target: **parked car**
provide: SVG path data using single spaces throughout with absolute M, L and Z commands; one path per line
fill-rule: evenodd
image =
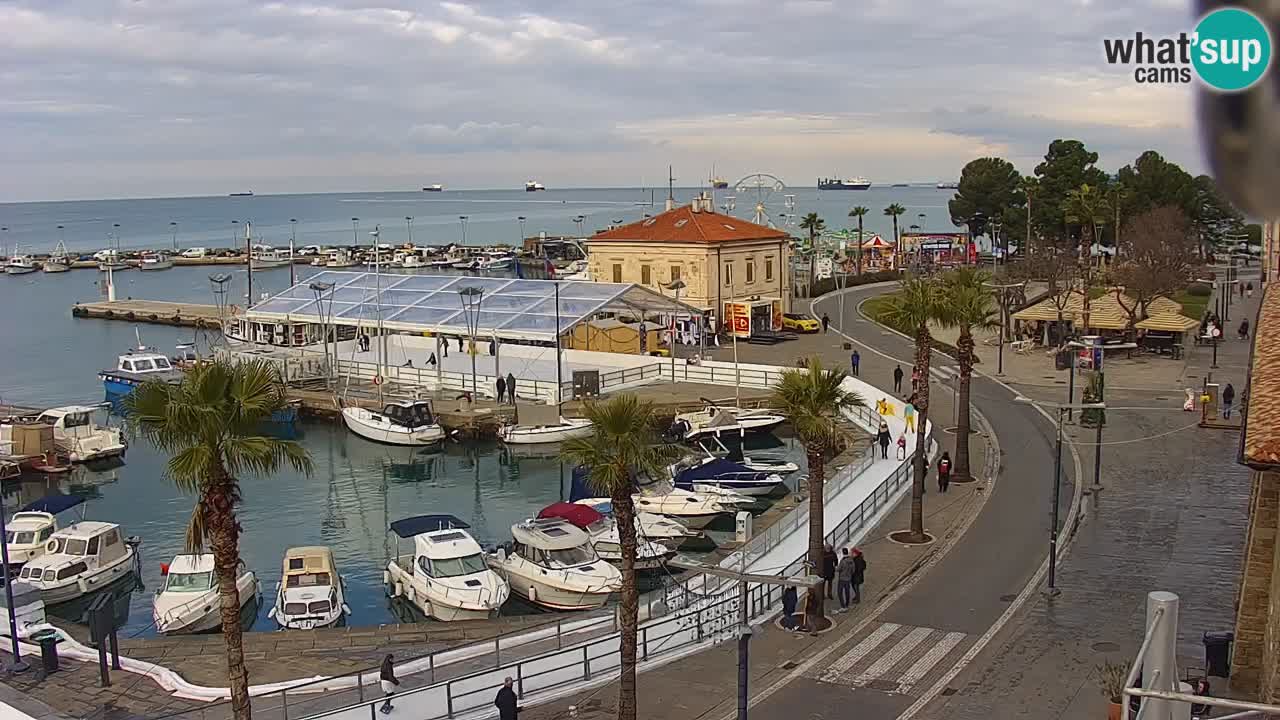
M 323 248 L 319 245 L 307 245 L 298 250 L 298 255 L 303 256 L 312 256 L 320 254 Z
M 783 329 L 806 333 L 815 333 L 820 331 L 821 326 L 818 320 L 807 315 L 792 313 L 785 313 L 783 316 Z

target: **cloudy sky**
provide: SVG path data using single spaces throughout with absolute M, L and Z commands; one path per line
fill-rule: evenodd
M 677 3 L 582 0 L 435 2 L 424 0 L 0 0 L 0 201 L 45 199 L 266 192 L 412 189 L 436 181 L 457 188 L 515 187 L 534 176 L 555 187 L 657 184 L 671 162 L 686 185 L 707 176 L 712 165 L 730 181 L 756 170 L 772 172 L 792 184 L 811 184 L 818 174 L 866 175 L 880 182 L 952 179 L 967 160 L 987 153 L 1008 157 L 1028 173 L 1053 137 L 1083 138 L 1113 168 L 1151 147 L 1197 171 L 1203 167 L 1192 134 L 1190 86 L 1144 87 L 1102 61 L 1101 37 L 1175 32 L 1191 25 L 1189 3 L 1172 0 L 681 0 Z

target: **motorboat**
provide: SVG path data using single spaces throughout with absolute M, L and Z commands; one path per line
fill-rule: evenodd
M 57 515 L 66 510 L 84 503 L 83 497 L 76 495 L 58 495 L 47 496 L 31 502 L 15 513 L 7 520 L 5 542 L 9 558 L 11 573 L 17 573 L 28 561 L 46 554 L 48 541 L 57 529 Z
M 456 260 L 446 255 L 430 259 L 427 263 L 427 266 L 431 268 L 443 268 L 452 267 Z
M 286 266 L 292 263 L 292 256 L 287 252 L 274 249 L 274 248 L 265 247 L 256 249 L 251 253 L 250 263 L 252 269 L 257 270 L 267 269 Z
M 507 581 L 490 567 L 480 546 L 467 531 L 470 525 L 452 515 L 434 514 L 406 518 L 392 522 L 389 529 L 402 539 L 413 540 L 413 553 L 396 556 L 390 561 L 384 574 L 384 581 L 391 596 L 403 598 L 428 617 L 442 621 L 479 620 L 494 618 L 509 596 L 510 587 Z
M 124 538 L 119 524 L 90 521 L 80 521 L 53 533 L 45 545 L 45 553 L 28 561 L 19 574 L 19 579 L 37 589 L 46 605 L 51 606 L 71 601 L 103 588 L 120 579 L 136 572 L 137 547 L 141 541 L 134 537 Z
M 691 529 L 676 520 L 650 512 L 635 512 L 638 536 L 654 541 L 672 545 L 678 545 L 687 539 L 701 536 L 700 532 Z M 607 516 L 613 516 L 612 500 L 608 498 L 582 498 L 573 502 L 590 507 L 600 514 Z
M 553 610 L 590 610 L 603 606 L 612 594 L 622 589 L 622 576 L 618 569 L 598 556 L 587 533 L 566 520 L 558 518 L 528 520 L 512 525 L 513 542 L 509 553 L 505 547 L 487 558 L 489 566 L 506 578 L 512 592 L 533 604 Z
M 349 430 L 362 437 L 380 443 L 409 446 L 427 446 L 441 441 L 446 437 L 443 428 L 435 421 L 430 402 L 425 400 L 406 400 L 386 404 L 381 413 L 358 407 L 347 407 L 342 410 L 342 417 Z
M 406 269 L 418 269 L 426 266 L 421 257 L 417 252 L 409 252 L 400 260 L 399 267 Z
M 161 567 L 165 582 L 153 599 L 153 621 L 158 632 L 165 634 L 189 634 L 213 631 L 221 627 L 221 603 L 214 558 L 211 553 L 176 555 L 170 563 Z M 260 584 L 254 573 L 246 568 L 242 562 L 237 574 L 238 599 L 242 614 L 260 595 Z
M 310 629 L 336 626 L 342 624 L 351 611 L 344 598 L 345 583 L 337 572 L 332 550 L 326 546 L 288 547 L 283 558 L 282 579 L 277 585 L 275 603 L 268 615 L 283 629 Z
M 603 560 L 621 568 L 623 557 L 619 530 L 615 517 L 606 516 L 586 504 L 563 502 L 556 502 L 539 511 L 538 518 L 559 518 L 567 521 L 588 533 L 595 551 Z M 637 527 L 636 557 L 634 566 L 636 570 L 658 570 L 676 553 L 672 549 L 640 534 Z
M 525 183 L 525 191 L 528 192 L 542 191 L 546 189 L 542 183 L 535 180 L 530 180 Z
M 506 254 L 499 255 L 489 255 L 478 260 L 476 265 L 476 269 L 487 271 L 510 268 L 515 261 L 514 255 Z
M 726 459 L 712 456 L 700 458 L 694 457 L 683 459 L 668 467 L 674 486 L 679 489 L 705 491 L 710 488 L 727 489 L 748 496 L 760 496 L 769 495 L 784 486 L 783 478 L 775 473 L 751 470 L 740 464 Z
M 329 261 L 331 256 L 324 254 L 319 254 L 314 257 L 309 264 L 313 267 L 325 267 Z
M 101 272 L 124 270 L 130 267 L 117 250 L 106 250 L 96 254 L 98 261 L 98 267 Z
M 181 382 L 182 372 L 175 368 L 167 356 L 139 343 L 138 347 L 118 356 L 116 368 L 101 371 L 97 374 L 103 381 L 105 390 L 109 399 L 127 396 L 138 386 L 150 380 L 173 383 Z
M 41 267 L 32 255 L 22 254 L 15 253 L 9 257 L 5 265 L 5 273 L 11 275 L 29 274 L 38 271 Z
M 708 447 L 705 440 L 698 443 L 707 457 L 722 456 L 731 461 L 741 464 L 749 470 L 774 473 L 785 475 L 795 472 L 800 468 L 797 464 L 782 456 L 769 454 L 762 455 L 756 453 L 746 454 L 741 443 L 733 443 L 731 447 L 724 444 L 718 437 L 713 436 L 705 439 L 713 443 L 718 449 L 714 451 Z
M 422 188 L 422 192 L 442 192 L 444 189 L 444 185 L 440 184 L 433 184 Z
M 341 268 L 352 267 L 360 264 L 353 254 L 345 250 L 337 250 L 330 253 L 328 259 L 325 264 L 325 268 Z
M 55 273 L 66 272 L 70 270 L 72 259 L 67 252 L 64 242 L 60 241 L 51 254 L 44 262 L 42 266 L 45 273 Z
M 646 513 L 668 517 L 677 520 L 689 529 L 700 530 L 718 518 L 736 511 L 738 505 L 755 503 L 752 498 L 727 490 L 715 492 L 695 492 L 676 488 L 668 481 L 650 481 L 637 484 L 637 490 L 632 496 L 637 513 Z M 588 472 L 585 468 L 579 467 L 574 469 L 571 482 L 570 501 L 576 501 L 594 496 L 594 489 L 590 484 Z
M 174 263 L 172 259 L 165 255 L 158 253 L 146 253 L 141 256 L 139 269 L 143 271 L 153 271 L 169 269 L 173 267 Z
M 120 428 L 97 425 L 92 416 L 103 407 L 75 405 L 47 409 L 39 415 L 37 421 L 52 425 L 54 444 L 59 450 L 66 453 L 71 462 L 78 463 L 123 455 L 129 445 Z
M 709 404 L 701 410 L 693 412 L 677 414 L 668 432 L 669 436 L 687 440 L 693 440 L 708 436 L 718 437 L 725 434 L 743 436 L 749 434 L 770 432 L 787 421 L 785 416 L 765 410 L 754 410 Z
M 594 431 L 593 423 L 587 418 L 566 419 L 560 413 L 560 407 L 527 403 L 518 403 L 515 423 L 502 426 L 498 432 L 499 439 L 508 444 L 530 444 L 553 443 L 590 436 Z

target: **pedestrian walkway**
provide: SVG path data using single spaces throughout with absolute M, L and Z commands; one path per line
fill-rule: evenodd
M 818 681 L 855 688 L 863 687 L 901 695 L 910 695 L 917 686 L 928 686 L 928 682 L 950 666 L 972 643 L 975 638 L 965 633 L 926 627 L 905 626 L 894 623 L 874 623 L 855 639 L 855 644 L 814 676 Z

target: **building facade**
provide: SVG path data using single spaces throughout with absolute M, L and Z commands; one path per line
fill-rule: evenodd
M 716 212 L 711 199 L 701 196 L 688 205 L 673 208 L 653 217 L 601 232 L 587 239 L 589 273 L 594 281 L 637 283 L 670 295 L 672 282 L 679 280 L 685 285 L 679 292 L 679 300 L 713 315 L 721 323 L 727 303 L 779 304 L 784 311 L 790 312 L 792 289 L 790 273 L 791 241 L 789 233 Z

